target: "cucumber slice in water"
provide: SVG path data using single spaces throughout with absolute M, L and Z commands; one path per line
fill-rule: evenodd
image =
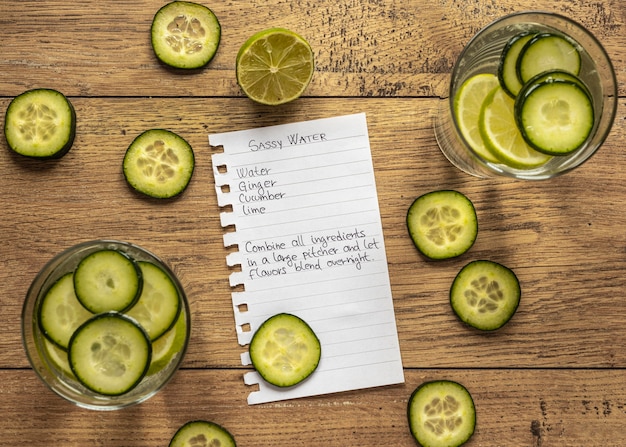
M 261 376 L 269 383 L 279 387 L 287 387 L 295 385 L 301 382 L 312 374 L 318 366 L 321 355 L 321 344 L 315 333 L 307 323 L 293 314 L 280 313 L 265 321 L 254 334 L 249 347 L 249 352 L 253 366 Z
M 82 324 L 75 332 L 70 340 L 68 350 L 69 364 L 75 376 L 86 388 L 103 395 L 121 395 L 131 390 L 142 380 L 148 369 L 151 359 L 151 346 L 149 338 L 143 329 L 133 320 L 121 314 L 113 312 L 96 315 Z
M 94 314 L 111 311 L 122 311 L 132 306 L 141 294 L 142 286 L 142 278 L 140 269 L 132 259 L 119 251 L 108 249 L 103 249 L 86 256 L 78 265 L 74 274 L 74 289 L 77 297 L 84 307 Z
M 594 126 L 594 111 L 592 99 L 583 83 L 579 79 L 568 80 L 562 76 L 552 77 L 534 82 L 530 82 L 522 89 L 515 103 L 515 115 L 517 124 L 525 141 L 536 150 L 549 155 L 566 155 L 572 153 L 583 145 L 591 133 Z M 547 78 L 543 75 L 540 79 Z
M 149 262 L 139 261 L 137 263 L 140 269 L 143 282 L 141 294 L 137 302 L 129 309 L 125 313 L 136 320 L 146 331 L 152 340 L 156 340 L 173 326 L 177 319 L 181 309 L 181 301 L 175 285 L 167 274 L 158 266 Z
M 4 133 L 8 146 L 15 152 L 26 157 L 42 159 L 59 158 L 65 155 L 73 145 L 76 131 L 76 116 L 74 108 L 70 101 L 60 92 L 50 89 L 33 89 L 20 94 L 12 100 L 7 109 L 5 118 Z
M 516 66 L 519 79 L 523 84 L 527 82 L 535 76 L 548 71 L 559 70 L 567 71 L 573 74 L 578 75 L 580 71 L 581 63 L 581 57 L 577 48 L 577 44 L 570 39 L 560 35 L 549 33 L 540 33 L 536 35 L 525 44 L 519 55 Z
M 408 211 L 406 220 L 410 235 L 416 247 L 422 254 L 431 259 L 446 259 L 458 256 L 468 251 L 476 240 L 478 229 L 477 215 L 472 202 L 460 192 L 452 190 L 441 190 L 427 193 L 419 197 L 413 202 Z
M 453 310 L 461 321 L 479 330 L 490 331 L 498 329 L 510 320 L 517 310 L 521 296 L 520 282 L 512 270 L 496 262 L 484 260 L 476 260 L 463 267 L 454 280 L 450 290 L 450 303 Z
M 527 42 L 534 37 L 533 33 L 524 32 L 516 35 L 508 41 L 503 50 L 498 68 L 498 78 L 501 86 L 508 95 L 515 98 L 521 89 L 523 85 L 518 76 L 517 67 L 517 61 L 520 53 Z
M 123 172 L 126 180 L 133 189 L 148 196 L 156 198 L 171 198 L 180 194 L 185 190 L 191 179 L 194 169 L 195 162 L 193 150 L 187 141 L 175 133 L 161 129 L 151 129 L 140 134 L 130 145 L 126 152 L 123 162 Z
M 236 447 L 235 439 L 226 429 L 219 425 L 212 422 L 201 420 L 197 420 L 188 422 L 178 429 L 169 443 L 169 447 Z
M 218 19 L 210 9 L 197 3 L 184 1 L 174 1 L 160 8 L 153 18 L 151 29 L 151 41 L 154 52 L 159 60 L 172 67 L 186 69 L 199 69 L 209 63 L 216 53 L 220 42 L 221 34 L 221 29 Z
M 74 273 L 70 272 L 61 277 L 50 287 L 42 299 L 39 310 L 39 326 L 47 339 L 63 349 L 67 349 L 70 338 L 76 329 L 87 320 L 92 317 L 92 313 L 87 310 L 79 301 L 74 291 L 73 274 Z
M 408 417 L 411 434 L 422 447 L 457 447 L 466 443 L 472 436 L 475 430 L 476 420 L 476 414 L 473 400 L 467 389 L 459 383 L 447 380 L 440 380 L 422 383 L 411 395 L 408 405 Z

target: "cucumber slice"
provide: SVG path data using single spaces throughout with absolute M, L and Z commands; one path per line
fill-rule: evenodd
M 572 81 L 561 78 L 552 77 L 539 82 L 531 82 L 522 89 L 516 101 L 515 108 L 515 115 L 518 126 L 525 141 L 536 150 L 549 155 L 567 155 L 581 147 L 590 135 L 594 126 L 594 111 L 592 99 L 582 81 L 576 80 Z
M 185 190 L 191 179 L 194 169 L 195 162 L 193 150 L 187 141 L 173 132 L 161 129 L 151 129 L 140 134 L 130 145 L 125 154 L 123 162 L 123 172 L 126 180 L 133 189 L 148 196 L 156 198 L 171 198 L 180 194 Z
M 178 429 L 169 443 L 169 447 L 199 447 L 203 446 L 210 447 L 236 447 L 235 441 L 232 435 L 225 429 L 216 423 L 200 420 L 188 422 Z
M 96 315 L 88 320 L 76 330 L 70 340 L 68 350 L 69 364 L 76 378 L 87 388 L 99 394 L 106 395 L 121 395 L 131 390 L 142 380 L 148 369 L 151 359 L 151 345 L 148 337 L 144 330 L 133 320 L 121 314 L 113 312 Z
M 301 382 L 312 374 L 318 366 L 321 355 L 321 344 L 315 333 L 307 323 L 293 314 L 280 313 L 265 321 L 254 334 L 249 347 L 249 352 L 253 366 L 262 377 L 269 383 L 279 387 L 287 387 L 295 385 Z
M 172 67 L 186 69 L 194 69 L 203 67 L 213 58 L 219 46 L 221 35 L 221 29 L 218 19 L 210 9 L 197 3 L 182 1 L 174 1 L 160 8 L 153 18 L 151 29 L 151 43 L 156 56 L 162 62 Z
M 446 259 L 458 256 L 468 251 L 476 240 L 478 229 L 478 223 L 475 209 L 471 201 L 460 192 L 452 190 L 441 190 L 427 193 L 419 197 L 413 202 L 408 211 L 406 220 L 408 229 L 415 246 L 422 254 L 431 259 Z
M 518 76 L 517 67 L 517 61 L 520 53 L 527 42 L 534 37 L 535 33 L 524 32 L 514 36 L 508 41 L 503 50 L 498 68 L 498 78 L 501 86 L 508 95 L 515 98 L 521 89 L 523 85 Z
M 137 302 L 129 309 L 125 313 L 136 320 L 147 332 L 151 340 L 156 340 L 173 326 L 177 319 L 181 309 L 181 303 L 177 288 L 166 272 L 156 265 L 145 261 L 138 261 L 137 264 L 140 268 L 143 281 L 141 294 Z
M 39 310 L 39 325 L 41 330 L 48 340 L 64 350 L 67 349 L 71 336 L 78 327 L 84 322 L 92 317 L 92 313 L 87 310 L 78 300 L 74 291 L 73 274 L 71 271 L 60 278 L 48 289 L 41 302 Z
M 539 33 L 527 42 L 522 49 L 518 58 L 516 67 L 519 80 L 524 84 L 537 75 L 548 71 L 559 70 L 567 71 L 573 74 L 578 75 L 580 71 L 581 63 L 581 57 L 577 48 L 577 44 L 567 37 L 550 33 Z
M 5 137 L 8 145 L 14 152 L 26 157 L 42 159 L 59 158 L 65 155 L 73 145 L 76 131 L 76 116 L 74 108 L 70 101 L 60 92 L 50 89 L 33 89 L 20 94 L 12 100 L 6 111 L 4 130 Z
M 141 271 L 133 260 L 121 252 L 110 249 L 103 249 L 90 254 L 80 261 L 74 273 L 74 288 L 77 298 L 84 307 L 95 314 L 110 311 L 122 311 L 132 306 L 141 294 L 142 286 L 142 280 Z
M 453 310 L 461 321 L 479 330 L 490 331 L 500 328 L 511 319 L 518 307 L 521 296 L 521 289 L 518 279 L 512 270 L 496 262 L 484 260 L 476 260 L 464 266 L 453 281 L 450 292 L 450 303 Z
M 473 400 L 467 389 L 459 383 L 447 380 L 440 380 L 426 382 L 419 386 L 412 394 L 408 403 L 408 418 L 410 430 L 416 441 L 423 447 L 457 447 L 466 443 L 472 436 L 475 430 L 476 420 L 476 413 Z

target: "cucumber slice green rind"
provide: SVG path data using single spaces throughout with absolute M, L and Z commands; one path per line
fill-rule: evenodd
M 182 193 L 187 187 L 193 175 L 195 163 L 194 153 L 188 142 L 178 135 L 170 131 L 161 129 L 151 129 L 140 134 L 130 145 L 125 154 L 123 162 L 123 172 L 126 180 L 131 187 L 138 192 L 154 198 L 172 198 Z
M 131 307 L 140 296 L 142 288 L 142 279 L 141 270 L 131 258 L 119 251 L 107 249 L 103 249 L 90 254 L 79 263 L 74 274 L 74 289 L 77 297 L 84 307 L 94 314 L 111 311 L 123 311 Z
M 594 125 L 594 112 L 592 100 L 584 84 L 580 82 L 551 78 L 550 80 L 528 84 L 520 93 L 515 105 L 515 114 L 518 126 L 525 141 L 536 150 L 551 155 L 565 155 L 573 152 L 583 145 L 591 133 Z
M 41 302 L 39 309 L 39 325 L 41 330 L 47 339 L 64 350 L 68 348 L 69 341 L 73 333 L 80 325 L 93 316 L 79 301 L 74 292 L 73 273 L 70 272 L 58 279 L 48 290 L 45 294 Z
M 563 70 L 578 75 L 580 71 L 581 63 L 581 57 L 576 44 L 569 39 L 563 36 L 549 33 L 540 33 L 527 42 L 521 51 L 517 61 L 517 71 L 519 80 L 524 84 L 538 74 L 554 70 Z
M 476 420 L 476 413 L 474 403 L 470 394 L 464 386 L 456 382 L 444 380 L 426 382 L 419 386 L 412 394 L 408 403 L 408 418 L 410 431 L 417 442 L 423 447 L 458 447 L 466 443 L 472 436 L 475 430 Z
M 76 114 L 72 103 L 60 92 L 50 89 L 32 89 L 19 95 L 13 99 L 6 110 L 4 132 L 8 146 L 16 153 L 26 157 L 40 159 L 49 159 L 60 158 L 68 152 L 73 144 L 76 131 Z
M 420 253 L 431 259 L 446 259 L 459 256 L 467 252 L 473 245 L 476 239 L 478 231 L 478 224 L 476 212 L 473 203 L 462 193 L 452 190 L 441 190 L 427 193 L 419 197 L 413 202 L 408 211 L 406 220 L 408 229 L 414 244 Z
M 147 332 L 151 340 L 156 340 L 173 326 L 176 321 L 181 310 L 181 303 L 177 288 L 167 273 L 155 264 L 144 261 L 138 261 L 137 264 L 140 269 L 143 282 L 140 296 L 134 305 L 124 313 L 128 316 L 135 319 Z
M 464 266 L 454 279 L 450 291 L 450 303 L 453 310 L 459 319 L 470 326 L 483 331 L 492 331 L 500 328 L 510 320 L 517 310 L 521 297 L 521 290 L 519 280 L 512 270 L 496 262 L 484 260 L 476 260 Z
M 155 15 L 151 27 L 151 43 L 155 54 L 160 61 L 172 67 L 184 69 L 197 69 L 206 65 L 212 60 L 218 49 L 221 37 L 221 26 L 215 14 L 208 7 L 193 2 L 179 1 L 174 1 L 160 8 Z
M 221 426 L 212 422 L 200 420 L 187 422 L 179 428 L 170 441 L 169 447 L 191 447 L 208 446 L 231 447 L 236 447 L 236 443 L 234 438 L 231 433 Z
M 518 76 L 517 67 L 517 60 L 525 44 L 534 37 L 533 33 L 524 32 L 514 36 L 508 41 L 503 50 L 498 68 L 498 78 L 501 86 L 508 95 L 515 98 L 521 89 L 523 85 Z
M 265 321 L 254 334 L 249 346 L 249 352 L 252 364 L 264 380 L 273 385 L 280 387 L 289 387 L 300 383 L 312 374 L 318 366 L 321 355 L 321 345 L 317 336 L 307 323 L 295 315 L 283 313 L 274 316 Z
M 84 323 L 75 331 L 70 340 L 68 350 L 69 364 L 75 376 L 85 387 L 98 394 L 112 396 L 123 394 L 133 389 L 143 378 L 147 371 L 151 361 L 151 346 L 149 338 L 143 329 L 135 322 L 122 314 L 112 312 L 97 315 Z

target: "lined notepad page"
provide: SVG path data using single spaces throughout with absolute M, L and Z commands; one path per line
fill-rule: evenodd
M 323 354 L 318 369 L 304 382 L 286 389 L 270 386 L 255 372 L 245 373 L 245 384 L 258 386 L 249 394 L 248 403 L 253 404 L 400 383 L 404 380 L 365 113 L 227 133 L 208 135 L 211 146 L 223 146 L 223 152 L 214 154 L 212 158 L 218 204 L 222 207 L 230 205 L 233 211 L 221 212 L 221 225 L 236 228 L 224 233 L 224 245 L 237 247 L 226 259 L 228 265 L 241 267 L 230 276 L 230 286 L 244 285 L 244 291 L 231 293 L 238 340 L 242 346 L 248 345 L 255 330 L 268 318 L 278 313 L 293 313 L 308 323 L 320 339 Z M 251 364 L 247 351 L 242 354 L 243 365 Z

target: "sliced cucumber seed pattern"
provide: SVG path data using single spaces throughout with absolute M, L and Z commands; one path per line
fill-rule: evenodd
M 500 307 L 499 303 L 506 299 L 498 281 L 496 280 L 490 279 L 486 276 L 481 276 L 471 282 L 472 288 L 466 290 L 464 293 L 468 305 L 476 309 L 479 314 L 492 313 L 497 312 Z
M 156 182 L 161 184 L 165 183 L 170 179 L 175 176 L 176 172 L 175 167 L 181 162 L 173 149 L 167 146 L 163 140 L 157 140 L 152 144 L 147 146 L 144 151 L 143 155 L 137 159 L 137 167 L 142 171 L 145 176 L 154 178 Z
M 166 26 L 169 33 L 165 40 L 174 52 L 188 54 L 194 54 L 202 51 L 204 47 L 201 41 L 207 34 L 200 20 L 194 17 L 190 18 L 184 15 L 178 15 Z
M 459 412 L 460 404 L 452 395 L 446 395 L 443 399 L 436 397 L 431 400 L 424 408 L 424 427 L 437 436 L 441 436 L 447 432 L 453 432 L 463 424 L 463 417 Z

